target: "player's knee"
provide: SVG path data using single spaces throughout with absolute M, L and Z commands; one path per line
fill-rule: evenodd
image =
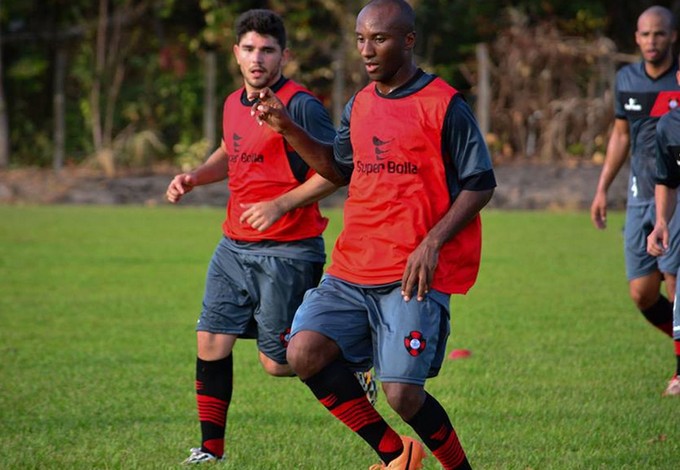
M 664 281 L 666 288 L 667 298 L 671 300 L 675 299 L 676 293 L 677 281 L 677 277 L 671 274 L 666 273 L 664 276 Z
M 657 302 L 659 295 L 658 289 L 656 290 L 646 289 L 631 287 L 629 292 L 631 298 L 639 310 L 645 310 L 653 306 Z
M 278 363 L 270 358 L 261 353 L 260 354 L 260 363 L 267 374 L 277 377 L 289 377 L 294 375 L 291 367 L 287 364 L 282 364 Z
M 301 331 L 292 337 L 287 349 L 287 360 L 294 372 L 303 380 L 307 379 L 319 372 L 337 356 L 339 352 L 336 344 L 324 336 L 314 332 L 308 331 Z
M 662 278 L 661 273 L 656 272 L 633 279 L 629 283 L 629 295 L 639 310 L 646 310 L 653 306 L 658 301 Z
M 317 372 L 314 350 L 311 344 L 305 341 L 304 335 L 299 334 L 292 338 L 288 346 L 286 358 L 293 371 L 299 375 L 303 379 L 313 375 Z
M 387 401 L 391 408 L 405 421 L 410 420 L 418 411 L 424 402 L 426 396 L 423 388 L 416 385 L 392 383 L 383 383 L 383 389 Z
M 234 335 L 215 334 L 203 331 L 199 331 L 197 334 L 197 354 L 201 359 L 209 361 L 221 359 L 230 355 L 231 353 L 236 339 Z

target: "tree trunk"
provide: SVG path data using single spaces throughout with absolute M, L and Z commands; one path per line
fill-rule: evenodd
M 2 57 L 2 33 L 0 28 L 0 168 L 7 168 L 9 164 L 10 149 L 9 142 L 9 121 L 3 86 L 4 80 Z M 0 10 L 2 5 L 2 0 L 0 0 Z
M 204 77 L 205 81 L 204 100 L 203 128 L 204 138 L 207 143 L 207 151 L 206 158 L 214 150 L 216 143 L 216 111 L 217 107 L 216 90 L 216 82 L 217 68 L 216 53 L 212 48 L 205 51 Z
M 56 172 L 63 168 L 65 152 L 65 96 L 64 87 L 66 68 L 66 54 L 65 49 L 61 46 L 57 46 L 55 61 L 53 100 L 54 126 L 54 144 L 53 167 Z
M 102 150 L 103 144 L 101 113 L 101 95 L 102 79 L 104 71 L 105 63 L 107 27 L 108 21 L 108 0 L 99 0 L 99 15 L 96 40 L 95 53 L 95 70 L 90 98 L 91 104 L 91 123 L 94 149 L 97 154 Z
M 488 134 L 490 125 L 490 105 L 491 101 L 490 80 L 490 73 L 489 71 L 490 65 L 488 48 L 486 44 L 482 43 L 477 45 L 476 50 L 478 73 L 477 99 L 476 106 L 476 115 L 481 132 L 484 137 Z
M 336 126 L 340 124 L 345 98 L 346 83 L 345 74 L 347 65 L 346 58 L 346 42 L 342 37 L 339 42 L 339 46 L 336 50 L 332 65 L 334 74 L 333 74 L 332 97 L 332 118 Z
M 338 45 L 334 55 L 332 67 L 334 75 L 332 89 L 332 118 L 336 126 L 339 124 L 346 100 L 347 100 L 346 92 L 348 79 L 348 70 L 352 73 L 354 64 L 350 59 L 351 48 L 349 44 L 353 44 L 354 38 L 354 34 L 355 16 L 360 7 L 360 2 L 355 0 L 351 1 L 339 2 L 331 0 L 322 0 L 321 3 L 333 16 L 341 28 L 337 37 Z

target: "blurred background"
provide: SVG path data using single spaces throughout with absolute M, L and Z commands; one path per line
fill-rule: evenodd
M 239 13 L 251 8 L 269 8 L 281 14 L 287 26 L 292 57 L 285 74 L 307 85 L 321 98 L 337 121 L 347 99 L 367 81 L 354 45 L 354 19 L 364 0 L 269 0 L 0 0 L 0 168 L 91 168 L 110 176 L 133 170 L 148 171 L 158 166 L 195 166 L 220 142 L 222 99 L 242 83 L 231 51 L 234 40 L 232 26 Z M 417 59 L 420 66 L 445 78 L 462 92 L 473 106 L 497 165 L 523 160 L 556 163 L 588 161 L 601 164 L 613 116 L 612 91 L 615 72 L 621 66 L 639 58 L 634 40 L 637 16 L 653 3 L 665 6 L 680 15 L 680 0 L 662 1 L 579 0 L 412 0 L 418 22 Z

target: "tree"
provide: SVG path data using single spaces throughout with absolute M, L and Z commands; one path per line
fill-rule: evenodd
M 94 147 L 97 158 L 108 174 L 113 174 L 115 167 L 113 147 L 115 111 L 126 70 L 126 61 L 129 55 L 135 48 L 142 35 L 142 31 L 137 21 L 146 13 L 150 2 L 140 2 L 136 4 L 131 0 L 123 0 L 119 3 L 113 2 L 114 12 L 109 12 L 109 0 L 99 0 L 98 17 L 95 39 L 94 70 L 90 93 L 90 122 Z
M 0 16 L 0 168 L 5 168 L 9 166 L 10 151 L 9 126 L 8 112 L 4 92 L 4 80 L 2 56 L 3 43 L 2 40 L 2 19 Z M 0 12 L 4 11 L 2 8 L 2 0 L 0 0 Z
M 176 157 L 180 151 L 203 159 L 206 147 L 216 146 L 222 98 L 240 84 L 239 72 L 231 53 L 234 19 L 249 8 L 269 8 L 281 14 L 287 26 L 292 57 L 284 74 L 305 84 L 329 107 L 337 123 L 346 100 L 368 81 L 354 43 L 354 20 L 366 0 L 97 0 L 0 0 L 0 167 L 7 167 L 11 150 L 12 163 L 60 168 L 63 164 L 99 161 L 112 173 L 114 168 Z M 489 50 L 492 101 L 504 85 L 492 83 L 505 53 L 494 48 L 494 42 L 512 27 L 503 11 L 510 4 L 528 19 L 527 28 L 520 37 L 527 37 L 537 25 L 549 20 L 565 37 L 612 37 L 619 51 L 635 52 L 633 36 L 637 14 L 653 3 L 666 5 L 680 15 L 680 0 L 568 0 L 487 0 L 479 2 L 436 0 L 409 0 L 417 12 L 417 61 L 424 69 L 442 76 L 465 94 L 472 104 L 479 104 L 481 70 L 475 58 L 476 51 Z M 509 134 L 518 140 L 512 148 L 539 151 L 531 138 L 526 118 Z M 490 116 L 490 131 L 521 110 L 518 101 L 517 106 Z M 531 44 L 519 57 L 525 61 L 541 44 Z

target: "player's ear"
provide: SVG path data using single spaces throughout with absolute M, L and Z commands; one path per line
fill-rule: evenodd
M 416 37 L 416 33 L 417 32 L 414 31 L 407 33 L 405 37 L 405 45 L 406 49 L 412 49 L 415 47 Z
M 239 46 L 238 44 L 234 44 L 233 47 L 233 53 L 237 63 L 238 64 L 240 65 L 239 58 Z
M 290 49 L 286 48 L 282 51 L 282 67 L 286 65 L 289 61 L 291 57 Z

